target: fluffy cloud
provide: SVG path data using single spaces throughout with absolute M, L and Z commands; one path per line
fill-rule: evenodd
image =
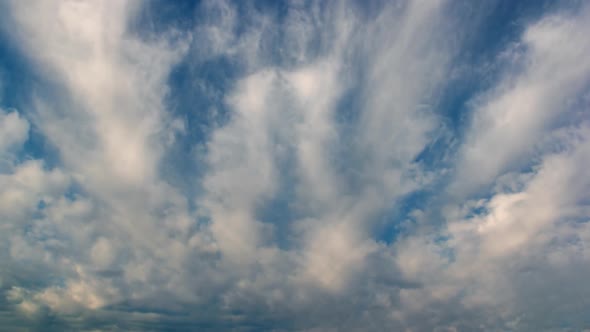
M 38 77 L 39 86 L 17 110 L 0 112 L 0 249 L 0 320 L 5 326 L 55 329 L 152 330 L 234 329 L 255 330 L 577 330 L 588 327 L 588 263 L 590 182 L 584 177 L 590 158 L 590 125 L 587 114 L 590 77 L 589 6 L 544 13 L 529 22 L 492 56 L 497 72 L 486 87 L 465 98 L 464 124 L 458 126 L 443 102 L 452 97 L 457 69 L 480 64 L 463 64 L 470 31 L 480 25 L 464 21 L 470 7 L 441 1 L 398 1 L 366 7 L 355 3 L 290 3 L 278 6 L 208 0 L 181 12 L 189 27 L 172 20 L 163 30 L 153 29 L 173 6 L 129 1 L 62 1 L 9 2 L 4 15 L 17 29 L 5 31 Z M 32 156 L 29 133 L 33 129 L 56 156 Z M 146 14 L 146 5 L 162 11 Z M 476 13 L 484 21 L 489 13 Z

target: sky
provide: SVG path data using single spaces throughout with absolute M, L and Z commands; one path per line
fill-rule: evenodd
M 590 3 L 586 1 L 507 0 L 177 1 L 155 0 L 5 0 L 0 2 L 0 331 L 590 331 Z

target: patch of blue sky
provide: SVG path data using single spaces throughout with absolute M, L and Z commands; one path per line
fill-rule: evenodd
M 2 33 L 0 36 L 0 83 L 0 107 L 7 109 L 13 108 L 18 110 L 28 102 L 37 78 L 31 65 L 23 54 L 19 51 L 15 41 L 8 35 Z M 10 20 L 6 19 L 0 24 L 5 25 L 11 24 Z M 0 5 L 0 10 L 7 5 Z
M 463 31 L 464 35 L 457 54 L 453 60 L 451 74 L 436 106 L 437 112 L 445 116 L 450 128 L 457 137 L 461 138 L 465 128 L 469 125 L 471 109 L 470 101 L 480 93 L 493 87 L 501 74 L 506 72 L 512 64 L 502 60 L 501 55 L 503 51 L 517 43 L 527 24 L 535 21 L 548 12 L 571 11 L 579 6 L 580 1 L 573 1 L 566 6 L 561 2 L 542 0 L 527 0 L 523 1 L 487 1 L 479 2 L 459 1 L 448 10 L 456 11 L 457 18 L 475 23 L 471 31 Z
M 401 236 L 409 232 L 416 227 L 419 222 L 416 218 L 416 213 L 420 211 L 432 201 L 431 193 L 424 191 L 419 191 L 406 195 L 395 202 L 391 202 L 391 207 L 382 215 L 373 232 L 373 238 L 377 241 L 388 245 L 394 243 Z
M 15 153 L 17 163 L 32 159 L 38 159 L 42 160 L 45 168 L 51 169 L 60 164 L 58 150 L 47 141 L 32 119 L 35 115 L 33 110 L 34 106 L 30 101 L 37 97 L 55 94 L 55 88 L 37 73 L 35 66 L 19 49 L 14 40 L 4 34 L 0 34 L 0 107 L 9 112 L 16 111 L 29 122 L 28 139 L 24 142 L 24 146 Z
M 272 225 L 273 235 L 275 241 L 279 248 L 287 250 L 291 248 L 294 244 L 293 240 L 293 222 L 306 217 L 305 213 L 301 208 L 295 204 L 297 179 L 294 168 L 293 153 L 287 155 L 277 162 L 281 175 L 278 180 L 278 190 L 273 196 L 266 200 L 260 202 L 255 212 L 256 220 Z

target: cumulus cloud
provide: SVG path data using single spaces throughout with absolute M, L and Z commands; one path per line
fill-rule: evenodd
M 174 5 L 128 1 L 65 1 L 13 1 L 4 5 L 6 20 L 18 28 L 4 31 L 40 80 L 17 110 L 0 110 L 0 322 L 7 326 L 37 328 L 52 321 L 48 329 L 107 330 L 411 330 L 577 330 L 588 327 L 588 263 L 590 182 L 586 180 L 585 167 L 590 161 L 590 125 L 587 114 L 590 77 L 589 6 L 549 10 L 529 19 L 489 55 L 498 73 L 462 101 L 463 109 L 443 109 L 455 97 L 457 68 L 478 67 L 479 63 L 463 63 L 471 46 L 468 31 L 486 24 L 467 20 L 471 6 L 443 1 L 393 1 L 367 6 L 357 3 L 292 2 L 276 5 L 209 0 L 174 12 Z M 475 14 L 482 21 L 503 19 L 485 11 Z M 187 24 L 166 16 L 171 11 Z M 483 32 L 473 38 L 493 38 Z

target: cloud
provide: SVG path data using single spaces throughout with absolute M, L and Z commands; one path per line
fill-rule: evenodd
M 462 150 L 461 163 L 458 167 L 458 176 L 468 179 L 460 190 L 466 190 L 470 187 L 488 184 L 494 177 L 511 168 L 520 166 L 527 162 L 534 151 L 535 143 L 540 140 L 545 132 L 570 113 L 579 111 L 568 104 L 583 92 L 587 83 L 590 64 L 583 56 L 589 49 L 590 45 L 583 36 L 589 28 L 585 19 L 588 14 L 583 11 L 574 18 L 558 14 L 549 16 L 530 26 L 525 30 L 519 43 L 505 51 L 503 55 L 514 69 L 507 72 L 502 79 L 493 90 L 480 96 L 475 106 L 471 128 L 467 134 L 466 141 Z
M 525 23 L 493 58 L 496 75 L 464 99 L 464 125 L 457 125 L 443 100 L 454 98 L 457 70 L 480 65 L 466 62 L 468 31 L 479 25 L 464 18 L 469 8 L 443 1 L 397 1 L 380 3 L 369 9 L 355 3 L 294 2 L 276 5 L 207 0 L 171 21 L 155 2 L 64 1 L 9 2 L 6 16 L 16 28 L 6 31 L 40 82 L 18 111 L 0 111 L 0 241 L 0 321 L 15 328 L 40 326 L 53 319 L 49 328 L 87 330 L 228 330 L 515 330 L 580 329 L 588 325 L 585 298 L 589 295 L 586 244 L 590 241 L 588 195 L 590 191 L 584 167 L 590 160 L 588 110 L 589 44 L 584 37 L 590 26 L 588 5 L 577 11 L 547 11 Z M 57 152 L 52 164 L 47 158 L 36 144 L 44 144 Z M 500 19 L 486 12 L 477 12 L 478 19 Z M 166 19 L 166 29 L 150 28 Z
M 29 122 L 23 118 L 17 111 L 5 112 L 4 110 L 0 110 L 0 151 L 3 164 L 8 153 L 12 150 L 20 148 L 28 138 Z
M 415 291 L 409 291 L 405 301 L 419 313 L 449 301 L 455 304 L 462 316 L 452 325 L 473 328 L 479 324 L 485 329 L 540 330 L 583 327 L 589 324 L 584 316 L 575 314 L 585 305 L 572 298 L 583 298 L 588 290 L 580 278 L 588 272 L 578 267 L 586 265 L 587 254 L 582 243 L 586 243 L 588 185 L 583 178 L 583 165 L 588 157 L 588 121 L 579 114 L 586 111 L 588 104 L 576 102 L 586 92 L 588 72 L 581 57 L 588 46 L 576 36 L 586 30 L 587 8 L 574 16 L 551 15 L 528 27 L 516 47 L 511 47 L 503 54 L 518 61 L 518 72 L 508 71 L 491 90 L 477 100 L 472 123 L 457 159 L 456 174 L 449 188 L 452 194 L 443 211 L 447 224 L 441 233 L 425 236 L 410 236 L 396 244 L 402 270 L 408 277 L 420 279 L 424 287 Z M 464 308 L 475 308 L 487 318 L 463 313 Z M 569 289 L 576 289 L 577 295 L 556 289 L 558 284 L 567 284 Z M 551 316 L 546 309 L 566 306 L 569 313 L 560 310 Z M 558 48 L 549 40 L 560 41 Z M 441 316 L 458 313 L 442 312 Z

